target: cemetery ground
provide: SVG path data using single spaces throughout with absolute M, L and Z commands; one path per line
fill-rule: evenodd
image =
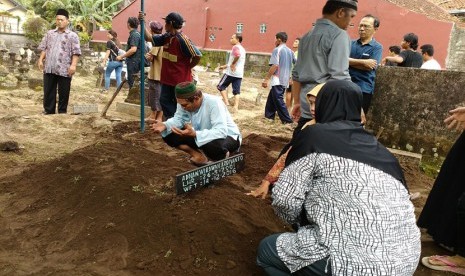
M 18 143 L 19 149 L 11 151 L 0 151 L 0 275 L 264 275 L 255 263 L 256 249 L 260 240 L 270 234 L 291 230 L 273 214 L 269 200 L 256 199 L 244 194 L 258 185 L 291 135 L 291 130 L 280 124 L 262 119 L 267 90 L 260 88 L 260 80 L 245 78 L 242 85 L 242 98 L 239 112 L 232 115 L 244 135 L 242 151 L 245 155 L 245 166 L 244 170 L 208 186 L 183 195 L 176 195 L 173 180 L 174 175 L 196 168 L 188 162 L 186 155 L 165 145 L 159 135 L 152 133 L 147 124 L 145 132 L 141 134 L 138 118 L 116 111 L 115 103 L 124 101 L 127 89 L 118 95 L 104 119 L 97 113 L 74 115 L 42 115 L 42 91 L 30 89 L 26 85 L 19 88 L 0 90 L 0 142 L 12 141 Z M 97 76 L 76 74 L 72 82 L 70 104 L 98 104 L 100 113 L 112 94 L 101 94 L 95 86 Z M 413 201 L 418 215 L 435 180 L 420 171 L 418 159 L 399 156 L 411 192 L 421 192 L 421 197 Z M 201 71 L 199 88 L 215 95 L 219 75 Z M 423 234 L 422 256 L 437 254 L 451 254 L 436 246 L 427 235 Z M 419 264 L 416 275 L 448 275 L 425 268 Z M 256 103 L 257 93 L 263 93 L 261 101 Z

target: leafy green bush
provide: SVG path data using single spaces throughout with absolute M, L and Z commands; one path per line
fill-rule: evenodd
M 80 44 L 83 45 L 88 44 L 91 39 L 92 39 L 91 35 L 90 35 L 86 32 L 84 31 L 82 31 L 78 33 L 79 38 L 80 40 Z
M 48 30 L 50 26 L 49 22 L 48 22 L 44 19 L 40 17 L 30 17 L 24 22 L 23 27 L 24 33 L 26 38 L 30 39 L 33 43 L 38 44 L 40 43 L 43 37 Z

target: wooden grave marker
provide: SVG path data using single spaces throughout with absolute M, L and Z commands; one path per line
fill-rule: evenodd
M 183 194 L 208 185 L 214 182 L 238 172 L 243 170 L 245 164 L 244 157 L 244 152 L 230 157 L 199 168 L 176 175 L 175 180 L 176 191 L 177 195 Z

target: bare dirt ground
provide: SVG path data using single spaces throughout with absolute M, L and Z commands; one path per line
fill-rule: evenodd
M 145 133 L 140 133 L 138 118 L 116 112 L 114 103 L 107 113 L 108 117 L 122 119 L 118 122 L 102 118 L 98 114 L 76 115 L 42 115 L 42 92 L 32 90 L 26 87 L 12 90 L 0 90 L 0 142 L 15 141 L 21 148 L 16 151 L 0 151 L 0 275 L 263 275 L 255 263 L 256 249 L 260 239 L 270 234 L 290 229 L 274 215 L 269 200 L 261 200 L 246 196 L 246 192 L 257 186 L 291 135 L 291 130 L 277 122 L 273 123 L 262 119 L 266 91 L 259 88 L 260 80 L 244 79 L 242 104 L 239 112 L 232 114 L 244 135 L 243 150 L 246 164 L 244 171 L 189 194 L 176 196 L 173 181 L 175 175 L 194 168 L 187 160 L 185 155 L 166 146 L 158 135 L 152 134 L 147 126 Z M 78 74 L 73 78 L 70 105 L 96 103 L 100 111 L 109 99 L 110 94 L 100 94 L 95 86 L 96 76 L 83 77 Z M 413 202 L 419 214 L 434 180 L 419 172 L 418 160 L 400 158 L 412 192 L 421 192 L 421 197 Z M 202 72 L 199 86 L 207 92 L 214 93 L 218 75 Z M 424 234 L 422 255 L 446 254 Z M 448 275 L 426 269 L 420 264 L 415 275 Z M 259 92 L 265 92 L 261 103 L 256 105 L 255 100 Z M 126 94 L 122 92 L 115 100 L 123 102 Z

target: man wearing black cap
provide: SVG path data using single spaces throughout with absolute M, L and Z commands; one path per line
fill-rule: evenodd
M 58 113 L 66 113 L 68 104 L 71 82 L 72 77 L 76 71 L 77 63 L 81 54 L 79 39 L 78 35 L 68 29 L 69 19 L 69 12 L 63 9 L 58 9 L 56 16 L 56 28 L 48 31 L 37 48 L 42 51 L 38 60 L 38 64 L 39 70 L 42 70 L 44 74 L 44 96 L 43 100 L 44 114 L 52 114 L 56 113 L 56 95 L 58 90 Z
M 193 82 L 182 82 L 175 86 L 175 95 L 177 102 L 177 109 L 175 115 L 171 118 L 164 122 L 157 121 L 150 127 L 154 132 L 161 133 L 163 139 L 169 146 L 177 148 L 189 154 L 191 163 L 195 165 L 200 166 L 207 164 L 209 160 L 217 161 L 228 157 L 230 153 L 237 151 L 241 142 L 241 135 L 237 126 L 234 122 L 225 104 L 217 97 L 198 90 Z
M 357 0 L 328 0 L 323 8 L 322 13 L 323 17 L 317 20 L 312 30 L 303 36 L 300 42 L 298 50 L 299 54 L 292 73 L 293 81 L 293 92 L 294 103 L 291 114 L 294 119 L 298 121 L 298 125 L 294 134 L 308 121 L 312 119 L 309 107 L 306 100 L 306 94 L 317 85 L 325 82 L 331 79 L 344 80 L 350 81 L 349 68 L 350 40 L 346 30 L 349 26 L 352 19 L 356 14 L 358 2 Z
M 165 22 L 165 33 L 161 35 L 151 35 L 147 28 L 145 32 L 146 41 L 152 42 L 153 46 L 163 46 L 163 54 L 161 76 L 160 81 L 162 85 L 160 100 L 164 115 L 166 119 L 173 117 L 176 110 L 175 86 L 179 83 L 187 81 L 192 81 L 192 68 L 200 62 L 201 54 L 192 42 L 182 31 L 184 20 L 180 14 L 175 12 L 171 12 L 164 18 Z M 139 15 L 140 21 L 146 17 L 141 11 Z

